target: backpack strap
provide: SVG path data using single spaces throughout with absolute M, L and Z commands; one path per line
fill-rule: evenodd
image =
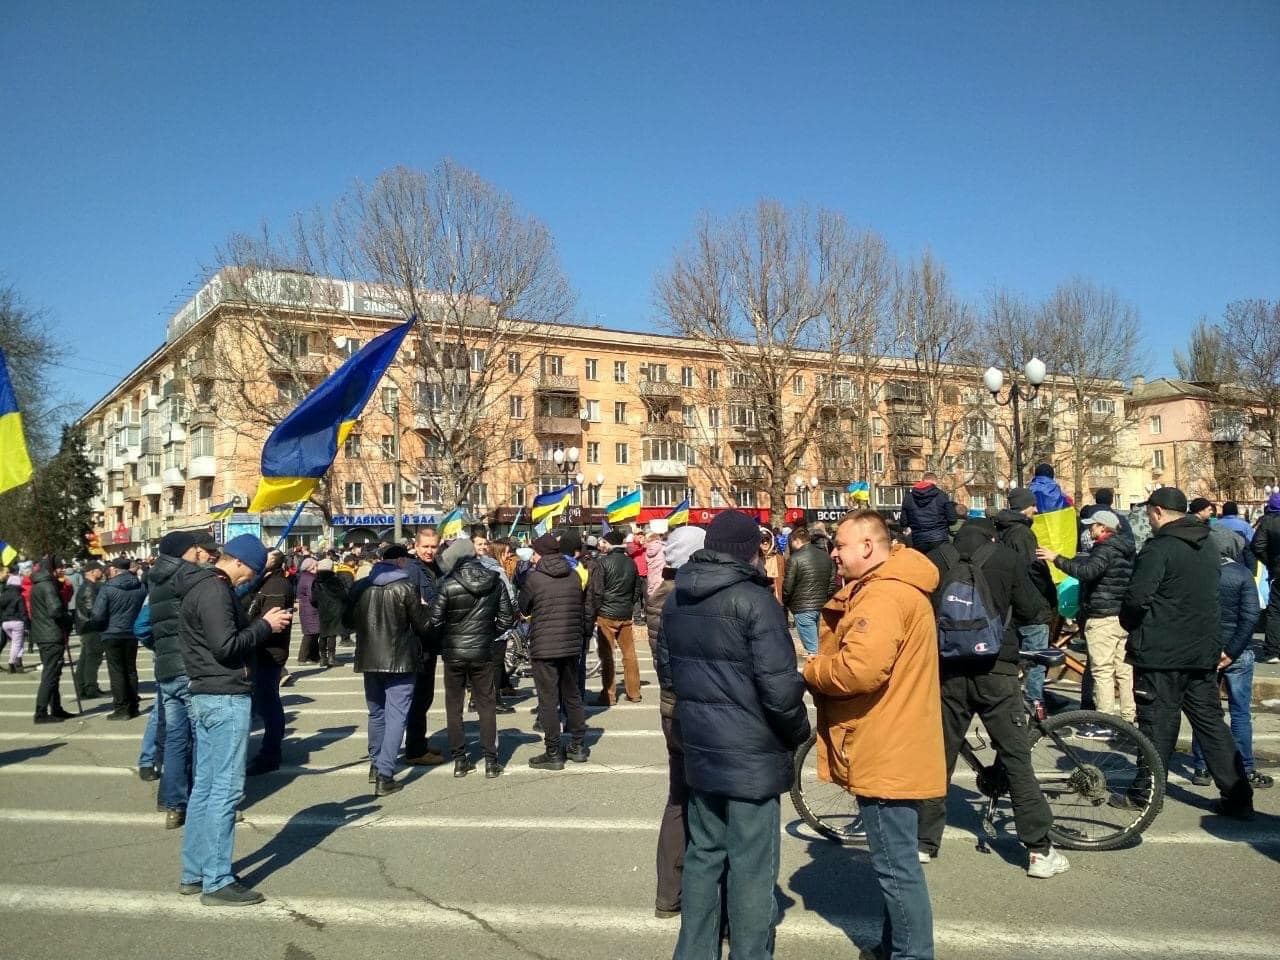
M 997 545 L 993 542 L 988 541 L 978 548 L 971 556 L 970 561 L 975 567 L 981 568 L 985 563 L 995 552 Z
M 948 542 L 938 548 L 939 555 L 945 560 L 948 567 L 953 566 L 960 561 L 961 557 L 958 551 L 952 543 Z

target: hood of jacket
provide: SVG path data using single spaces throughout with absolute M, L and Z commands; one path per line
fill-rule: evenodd
M 399 566 L 390 562 L 378 562 L 371 569 L 369 576 L 372 586 L 384 586 L 401 580 L 408 579 L 408 574 Z
M 915 550 L 909 549 L 899 544 L 894 544 L 889 558 L 857 582 L 850 586 L 864 586 L 875 580 L 901 582 L 918 590 L 928 596 L 937 588 L 940 579 L 938 569 L 926 556 Z
M 174 579 L 173 586 L 176 592 L 178 587 L 177 576 L 188 563 L 181 558 L 164 555 L 158 555 L 148 575 L 148 584 L 152 589 Z
M 451 575 L 470 593 L 475 596 L 482 596 L 492 591 L 499 580 L 499 576 L 496 570 L 488 568 L 479 562 L 477 558 L 471 557 L 464 560 L 455 566 Z
M 694 553 L 688 562 L 677 571 L 675 584 L 676 590 L 695 599 L 703 599 L 742 582 L 752 582 L 768 588 L 770 582 L 757 568 L 726 554 L 704 548 Z
M 1165 524 L 1152 535 L 1156 537 L 1168 536 L 1177 538 L 1186 542 L 1196 549 L 1200 549 L 1209 539 L 1210 529 L 1205 523 L 1192 516 L 1185 516 L 1179 519 Z
M 955 548 L 960 554 L 970 556 L 985 543 L 993 542 L 989 536 L 977 525 L 966 525 L 959 530 L 954 537 L 953 544 Z
M 573 570 L 567 558 L 560 554 L 551 554 L 543 557 L 539 560 L 537 569 L 549 576 L 557 578 L 567 577 Z
M 216 568 L 212 566 L 199 566 L 187 564 L 176 571 L 173 577 L 173 585 L 178 594 L 184 594 L 205 580 L 217 576 Z
M 660 540 L 656 540 L 646 544 L 644 550 L 645 555 L 648 560 L 652 561 L 662 556 L 665 548 L 664 542 Z
M 105 585 L 121 590 L 127 591 L 142 590 L 142 583 L 136 575 L 128 571 L 123 571 L 105 582 Z
M 912 487 L 910 494 L 915 504 L 921 507 L 925 506 L 942 494 L 942 490 L 931 482 L 923 485 L 923 482 Z
M 1016 524 L 1021 524 L 1029 528 L 1032 526 L 1032 519 L 1021 512 L 1007 508 L 999 511 L 994 518 L 997 529 L 1002 531 L 1007 529 Z
M 54 579 L 51 573 L 46 570 L 42 569 L 33 573 L 30 578 L 32 586 L 41 583 L 48 582 L 52 582 Z

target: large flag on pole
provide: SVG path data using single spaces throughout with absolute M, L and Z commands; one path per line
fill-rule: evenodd
M 689 522 L 690 498 L 685 498 L 682 502 L 675 506 L 666 518 L 668 529 L 673 529 L 681 525 L 687 525 Z
M 0 350 L 0 493 L 22 485 L 31 478 L 32 469 L 23 429 L 22 419 L 9 375 L 3 350 Z
M 641 489 L 637 489 L 619 498 L 608 505 L 605 509 L 606 520 L 611 524 L 621 523 L 638 517 L 641 507 Z
M 402 341 L 417 320 L 411 316 L 406 322 L 378 336 L 352 356 L 316 388 L 272 431 L 262 450 L 262 478 L 249 508 L 250 512 L 256 513 L 281 505 L 306 500 L 329 467 L 395 355 Z
M 534 524 L 541 524 L 545 521 L 549 522 L 555 517 L 561 514 L 570 504 L 574 485 L 570 484 L 561 488 L 537 495 L 532 503 L 531 512 L 531 519 Z
M 1038 544 L 1068 558 L 1075 556 L 1078 543 L 1078 518 L 1075 509 L 1070 507 L 1038 514 L 1032 518 L 1032 530 L 1036 537 Z M 1061 584 L 1068 576 L 1052 564 L 1049 564 L 1049 572 L 1055 584 Z
M 444 541 L 456 539 L 462 532 L 464 517 L 464 511 L 459 507 L 457 507 L 443 516 L 439 522 L 438 528 L 439 540 Z

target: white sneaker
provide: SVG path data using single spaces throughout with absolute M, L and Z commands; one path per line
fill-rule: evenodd
M 926 864 L 932 862 L 934 858 L 931 854 L 923 851 L 918 851 L 918 859 L 921 864 Z
M 1030 854 L 1027 875 L 1033 878 L 1047 879 L 1067 871 L 1070 865 L 1066 857 L 1051 846 L 1048 854 L 1040 854 L 1033 851 Z
M 1265 659 L 1261 662 L 1268 664 L 1280 664 L 1280 656 L 1272 656 Z

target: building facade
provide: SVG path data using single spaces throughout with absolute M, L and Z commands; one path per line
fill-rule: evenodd
M 543 492 L 574 484 L 572 522 L 597 523 L 607 503 L 640 486 L 646 518 L 663 515 L 686 498 L 699 510 L 738 507 L 770 515 L 774 471 L 761 447 L 762 409 L 757 387 L 710 345 L 652 333 L 566 325 L 520 328 L 499 339 L 482 318 L 454 343 L 427 338 L 408 339 L 316 493 L 297 516 L 289 542 L 340 544 L 385 535 L 398 513 L 408 532 L 462 501 L 473 516 L 503 530 Z M 253 532 L 272 544 L 293 520 L 293 509 L 252 516 L 245 511 L 257 484 L 260 448 L 272 425 L 352 353 L 403 318 L 393 296 L 368 285 L 293 275 L 273 275 L 253 303 L 222 273 L 205 284 L 168 322 L 163 343 L 80 418 L 103 489 L 96 505 L 104 545 L 147 554 L 164 531 L 225 523 L 221 535 Z M 873 506 L 894 511 L 906 490 L 929 470 L 971 511 L 1004 505 L 1002 490 L 1011 483 L 1008 408 L 993 403 L 976 368 L 948 367 L 942 384 L 926 383 L 903 364 L 884 357 L 847 374 L 823 358 L 800 355 L 776 392 L 783 419 L 812 437 L 785 476 L 785 503 L 794 521 L 806 510 L 840 511 L 849 504 L 848 484 L 867 481 Z M 1058 402 L 1065 389 L 1052 378 L 1024 412 L 1025 460 L 1054 462 L 1065 490 L 1073 488 L 1077 428 Z M 1132 499 L 1142 486 L 1130 475 L 1139 457 L 1121 383 L 1106 383 L 1091 402 L 1099 418 L 1117 424 L 1108 463 L 1090 460 L 1080 481 L 1085 489 L 1110 485 Z M 473 405 L 483 405 L 483 416 L 462 415 Z

